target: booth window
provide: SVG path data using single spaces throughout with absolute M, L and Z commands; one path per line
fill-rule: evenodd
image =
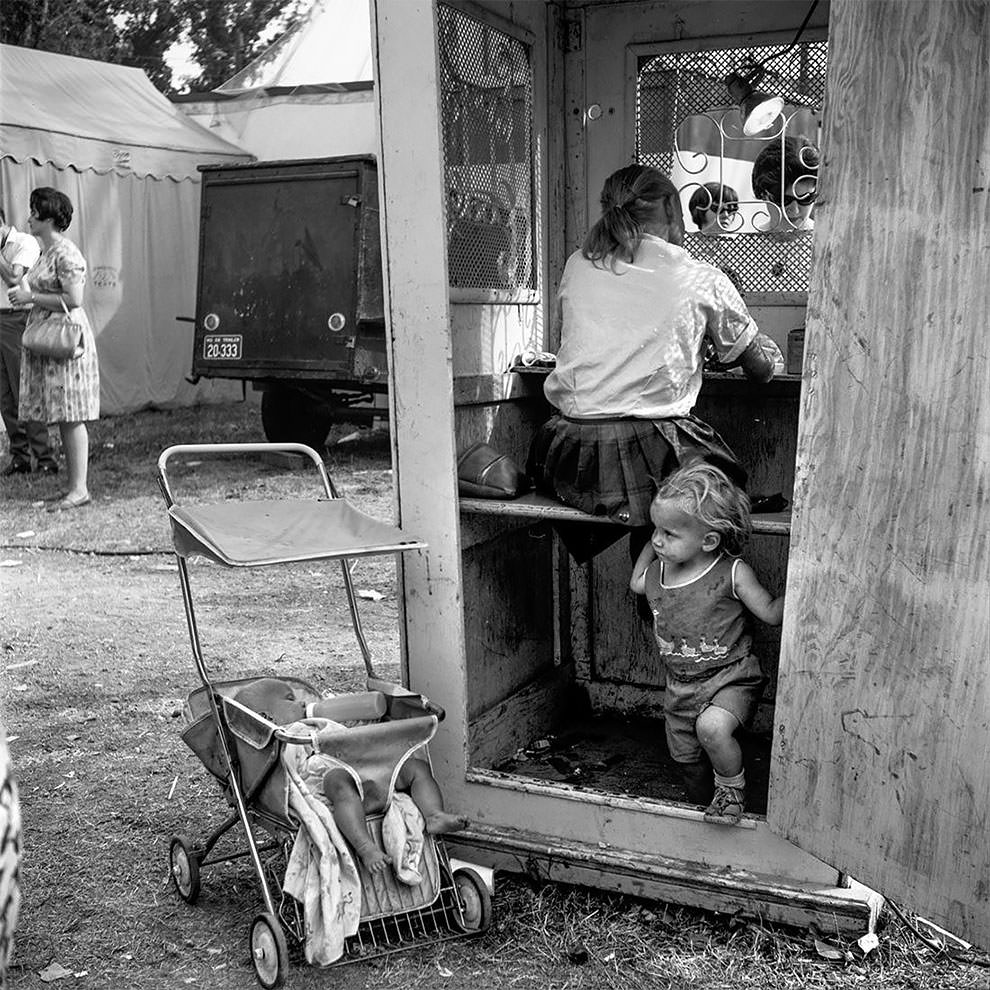
M 685 247 L 694 255 L 729 271 L 744 292 L 782 301 L 807 292 L 813 239 L 781 222 L 778 211 L 754 196 L 751 181 L 753 162 L 765 146 L 792 138 L 819 146 L 828 46 L 824 39 L 799 42 L 783 61 L 774 62 L 774 72 L 760 85 L 785 99 L 784 113 L 769 131 L 749 138 L 742 133 L 740 110 L 730 104 L 724 78 L 742 64 L 759 62 L 779 50 L 779 45 L 681 50 L 662 45 L 636 47 L 635 153 L 637 162 L 652 165 L 669 174 L 681 193 L 686 225 Z M 736 202 L 713 233 L 703 233 L 691 218 L 690 198 L 705 186 Z
M 535 234 L 533 132 L 533 75 L 529 45 L 497 28 L 442 4 L 438 6 L 441 117 L 445 172 L 449 283 L 453 290 L 475 290 L 480 302 L 492 296 L 514 298 L 537 288 L 537 268 L 534 257 Z

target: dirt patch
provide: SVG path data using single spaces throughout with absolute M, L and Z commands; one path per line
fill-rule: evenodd
M 243 861 L 204 870 L 202 899 L 194 908 L 177 899 L 167 871 L 167 846 L 173 832 L 201 837 L 227 814 L 216 784 L 179 738 L 182 704 L 196 682 L 177 575 L 154 471 L 159 452 L 171 442 L 260 439 L 257 410 L 246 404 L 115 418 L 93 425 L 92 506 L 71 513 L 49 514 L 44 508 L 57 491 L 57 478 L 17 478 L 5 487 L 0 505 L 0 548 L 3 624 L 0 634 L 0 691 L 24 818 L 23 902 L 11 974 L 14 987 L 83 986 L 141 990 L 184 987 L 249 988 L 256 986 L 247 950 L 247 926 L 262 902 L 253 872 Z M 288 985 L 295 988 L 535 988 L 813 988 L 817 987 L 984 988 L 988 970 L 950 961 L 893 925 L 870 958 L 825 959 L 809 933 L 784 931 L 621 897 L 499 875 L 495 923 L 488 934 L 326 972 L 309 969 L 295 951 Z M 363 665 L 347 617 L 338 564 L 234 572 L 195 562 L 192 574 L 204 651 L 217 678 L 281 671 L 336 691 L 363 685 Z M 330 466 L 345 494 L 379 519 L 392 517 L 388 438 L 363 431 L 359 439 L 331 446 Z M 217 498 L 302 494 L 310 476 L 265 462 L 251 462 L 246 472 L 206 459 L 177 469 L 177 482 Z M 361 602 L 363 623 L 382 675 L 395 676 L 399 667 L 394 564 L 369 560 L 355 564 L 355 586 L 379 594 Z M 39 975 L 55 962 L 73 975 L 49 984 Z M 355 431 L 343 425 L 330 436 L 332 441 Z

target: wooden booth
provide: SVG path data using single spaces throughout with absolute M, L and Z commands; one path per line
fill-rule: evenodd
M 982 945 L 990 944 L 988 714 L 988 449 L 990 8 L 985 2 L 932 3 L 862 0 L 779 2 L 677 0 L 488 2 L 376 0 L 373 10 L 381 148 L 379 167 L 398 522 L 430 547 L 401 561 L 403 652 L 408 682 L 445 705 L 448 717 L 430 750 L 450 803 L 475 823 L 455 845 L 492 866 L 714 909 L 862 932 L 876 903 L 850 876 Z M 706 238 L 690 221 L 685 246 L 733 273 L 757 322 L 791 357 L 793 370 L 764 387 L 718 371 L 707 377 L 696 411 L 724 434 L 750 472 L 750 492 L 787 499 L 785 512 L 759 516 L 747 556 L 769 589 L 788 588 L 783 630 L 761 629 L 757 646 L 772 680 L 746 748 L 751 810 L 736 827 L 710 825 L 686 799 L 664 751 L 661 675 L 631 594 L 625 540 L 578 565 L 562 547 L 556 526 L 608 526 L 544 499 L 458 499 L 457 453 L 480 439 L 524 463 L 532 432 L 550 414 L 534 354 L 555 349 L 554 296 L 563 264 L 596 217 L 603 178 L 632 160 L 669 170 L 685 196 L 712 178 L 738 187 L 738 236 Z M 766 63 L 762 86 L 784 97 L 781 123 L 822 148 L 814 230 L 785 228 L 748 186 L 756 145 L 741 138 L 723 77 L 752 63 Z M 793 348 L 804 327 L 803 363 Z

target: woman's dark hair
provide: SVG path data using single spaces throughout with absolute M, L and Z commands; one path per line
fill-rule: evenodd
M 781 190 L 786 195 L 793 195 L 794 183 L 802 178 L 817 179 L 819 164 L 819 153 L 817 148 L 806 139 L 789 137 L 784 139 L 783 146 L 776 141 L 769 144 L 760 152 L 754 162 L 752 176 L 752 185 L 755 196 L 760 199 L 781 204 Z
M 640 239 L 646 225 L 654 221 L 670 222 L 682 216 L 680 201 L 676 188 L 667 176 L 653 167 L 636 164 L 617 170 L 606 180 L 601 193 L 602 215 L 589 231 L 582 246 L 582 256 L 596 263 L 610 257 L 632 263 Z
M 30 210 L 41 220 L 51 220 L 56 230 L 63 231 L 69 227 L 73 214 L 73 207 L 71 202 L 65 194 L 51 187 L 38 187 L 31 192 L 29 200 Z
M 708 182 L 696 189 L 689 200 L 688 207 L 693 222 L 700 228 L 704 225 L 705 218 L 704 214 L 709 210 L 718 210 L 720 205 L 738 205 L 738 193 L 730 186 L 714 182 Z

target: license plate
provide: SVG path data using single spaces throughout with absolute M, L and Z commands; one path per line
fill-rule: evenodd
M 203 340 L 203 360 L 240 360 L 242 356 L 242 343 L 243 339 L 241 335 L 206 335 Z

